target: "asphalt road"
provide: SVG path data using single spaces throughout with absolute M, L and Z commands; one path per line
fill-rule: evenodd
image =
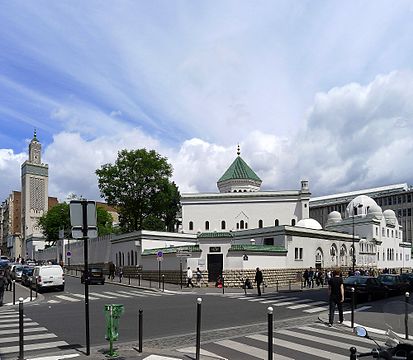
M 152 293 L 137 289 L 131 289 L 117 285 L 107 284 L 90 286 L 90 295 L 96 299 L 90 300 L 90 318 L 91 340 L 92 346 L 106 343 L 105 330 L 104 305 L 114 303 L 123 304 L 125 311 L 120 320 L 120 342 L 137 341 L 137 332 L 138 310 L 142 308 L 144 316 L 144 339 L 150 339 L 183 334 L 194 334 L 196 326 L 196 298 L 202 296 L 202 330 L 213 330 L 266 322 L 267 309 L 278 298 L 287 300 L 278 302 L 301 307 L 297 309 L 289 309 L 282 305 L 275 307 L 274 316 L 276 320 L 299 318 L 304 315 L 308 316 L 316 313 L 304 313 L 302 307 L 308 301 L 312 301 L 318 304 L 325 300 L 327 295 L 325 290 L 300 292 L 276 295 L 267 293 L 260 298 L 251 294 L 246 297 L 240 294 L 239 299 L 230 295 L 223 296 L 219 294 L 211 295 L 193 293 L 175 294 Z M 85 343 L 85 318 L 84 303 L 80 295 L 84 294 L 84 287 L 77 278 L 67 277 L 65 292 L 49 292 L 43 293 L 44 301 L 26 306 L 25 312 L 30 318 L 44 326 L 72 345 L 80 345 Z M 114 297 L 112 298 L 98 298 L 97 294 Z

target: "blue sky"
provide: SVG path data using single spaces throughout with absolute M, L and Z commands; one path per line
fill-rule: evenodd
M 216 191 L 216 181 L 235 157 L 236 145 L 240 142 L 243 157 L 263 180 L 264 189 L 298 189 L 300 179 L 308 177 L 313 194 L 318 195 L 401 182 L 413 183 L 413 171 L 404 166 L 410 162 L 413 107 L 410 103 L 413 95 L 413 4 L 408 1 L 344 1 L 105 1 L 35 1 L 2 1 L 0 5 L 0 182 L 0 198 L 4 199 L 10 191 L 20 188 L 20 164 L 27 156 L 27 143 L 36 127 L 44 150 L 43 159 L 50 166 L 50 194 L 62 199 L 71 191 L 94 199 L 99 196 L 94 170 L 103 164 L 115 161 L 118 149 L 143 147 L 154 148 L 169 158 L 175 170 L 174 177 L 182 191 Z

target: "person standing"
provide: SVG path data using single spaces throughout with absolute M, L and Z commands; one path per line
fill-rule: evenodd
M 4 294 L 6 283 L 6 279 L 2 270 L 0 270 L 0 306 L 3 306 L 3 300 Z
M 309 288 L 313 288 L 314 286 L 314 272 L 312 267 L 311 266 L 309 271 L 308 278 L 309 276 L 308 286 Z
M 258 296 L 261 296 L 261 285 L 263 281 L 263 275 L 261 270 L 257 267 L 256 270 L 255 281 L 257 285 L 257 288 Z
M 198 287 L 201 287 L 202 273 L 199 268 L 200 267 L 197 267 L 196 274 L 196 282 Z
M 5 291 L 12 291 L 12 279 L 11 270 L 10 266 L 7 266 L 4 272 L 5 282 L 6 282 L 5 287 Z
M 343 309 L 342 304 L 344 300 L 344 287 L 342 278 L 338 275 L 340 274 L 338 270 L 333 270 L 333 277 L 330 279 L 329 284 L 328 293 L 329 291 L 329 327 L 333 326 L 335 308 L 337 304 L 339 315 L 339 324 L 343 323 L 344 318 L 343 315 Z
M 191 285 L 193 289 L 194 285 L 192 282 L 193 274 L 193 273 L 190 267 L 187 268 L 187 273 L 186 277 L 187 279 L 187 283 L 186 287 L 190 287 L 188 286 Z

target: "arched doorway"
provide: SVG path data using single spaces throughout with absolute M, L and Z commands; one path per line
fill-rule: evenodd
M 347 266 L 348 264 L 347 249 L 345 245 L 343 244 L 340 249 L 340 260 L 341 266 Z
M 321 248 L 317 248 L 315 255 L 315 267 L 318 271 L 319 270 L 323 268 L 323 252 Z
M 331 261 L 333 266 L 338 266 L 339 256 L 338 250 L 336 244 L 332 244 L 331 249 L 330 247 L 330 251 Z

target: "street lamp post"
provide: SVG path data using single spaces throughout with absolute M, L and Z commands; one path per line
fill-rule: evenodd
M 355 216 L 358 211 L 357 209 L 362 207 L 364 205 L 360 204 L 356 205 L 358 206 L 353 206 L 353 210 L 352 229 L 352 272 L 354 275 L 355 269 L 356 256 L 355 251 Z

